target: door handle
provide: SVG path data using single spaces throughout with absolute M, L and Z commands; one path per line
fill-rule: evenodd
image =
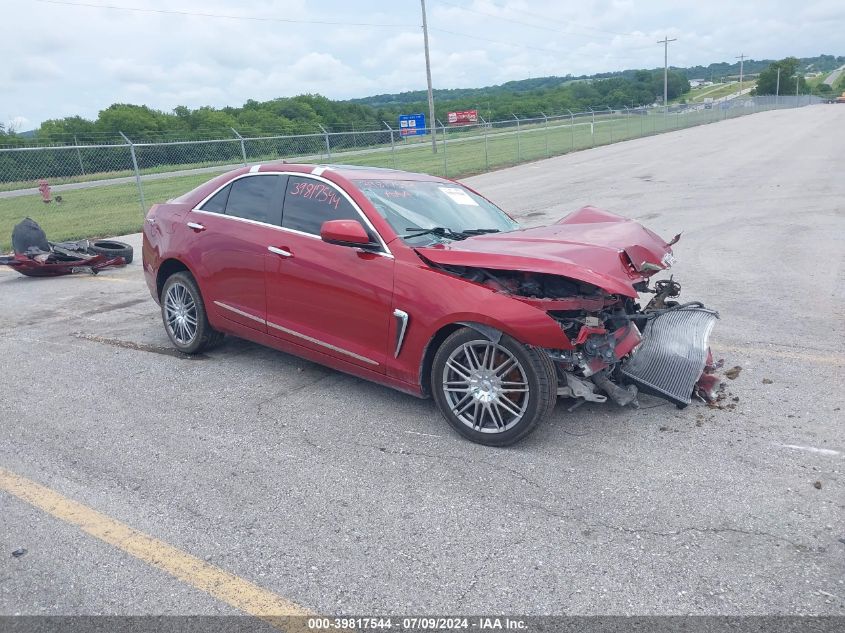
M 192 222 L 188 222 L 187 227 L 195 231 L 199 232 L 205 230 L 205 229 L 204 225 L 198 223 Z
M 292 257 L 294 255 L 290 251 L 280 248 L 272 246 L 268 246 L 268 251 L 286 258 Z

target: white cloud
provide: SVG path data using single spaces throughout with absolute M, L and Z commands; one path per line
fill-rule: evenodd
M 134 0 L 126 6 L 167 11 L 249 17 L 245 19 L 123 11 L 42 3 L 12 3 L 0 48 L 0 58 L 12 61 L 0 67 L 0 112 L 18 112 L 34 126 L 44 119 L 78 114 L 91 118 L 113 102 L 136 102 L 159 108 L 239 105 L 248 99 L 268 99 L 314 91 L 336 99 L 426 88 L 418 1 L 406 0 L 387 3 L 375 1 L 307 0 Z M 663 65 L 662 47 L 655 43 L 665 35 L 679 39 L 670 45 L 670 64 L 691 65 L 731 60 L 741 52 L 755 59 L 823 54 L 844 54 L 841 34 L 845 25 L 845 5 L 839 0 L 808 0 L 798 5 L 790 0 L 771 0 L 737 4 L 731 0 L 700 2 L 609 0 L 583 0 L 577 3 L 552 3 L 536 0 L 434 0 L 428 3 L 433 78 L 436 87 L 466 87 L 487 85 L 532 76 L 582 74 Z M 290 23 L 281 20 L 312 20 L 339 24 Z M 359 27 L 351 23 L 393 25 L 386 27 Z
M 42 56 L 25 56 L 25 57 L 12 60 L 11 69 L 11 80 L 27 83 L 43 83 L 61 77 L 62 73 L 62 69 L 57 62 L 49 58 Z

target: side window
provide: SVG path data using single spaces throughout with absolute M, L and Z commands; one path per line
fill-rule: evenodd
M 277 175 L 256 175 L 244 177 L 234 181 L 230 186 L 231 188 L 226 205 L 226 215 L 232 216 L 279 226 L 281 221 L 282 209 L 282 198 L 286 177 Z
M 334 187 L 313 179 L 295 176 L 290 176 L 288 183 L 285 197 L 282 223 L 283 227 L 312 234 L 319 235 L 322 223 L 329 220 L 344 219 L 362 220 L 360 215 L 347 199 Z
M 201 208 L 204 211 L 222 214 L 225 213 L 227 202 L 231 188 L 231 184 L 223 188 L 208 200 L 206 202 Z

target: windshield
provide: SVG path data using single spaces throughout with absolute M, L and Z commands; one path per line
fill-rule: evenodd
M 461 239 L 482 233 L 511 231 L 519 228 L 518 224 L 493 204 L 457 183 L 405 180 L 353 180 L 356 185 L 397 233 L 413 245 L 423 245 L 439 241 Z

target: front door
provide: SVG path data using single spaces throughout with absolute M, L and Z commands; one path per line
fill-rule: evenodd
M 267 264 L 267 325 L 269 334 L 348 362 L 385 374 L 391 316 L 394 258 L 385 252 L 370 252 L 358 248 L 325 243 L 319 238 L 319 229 L 324 221 L 335 219 L 353 219 L 364 222 L 362 216 L 345 194 L 326 181 L 303 176 L 291 176 L 287 185 L 282 222 L 283 231 L 279 234 L 275 261 Z

